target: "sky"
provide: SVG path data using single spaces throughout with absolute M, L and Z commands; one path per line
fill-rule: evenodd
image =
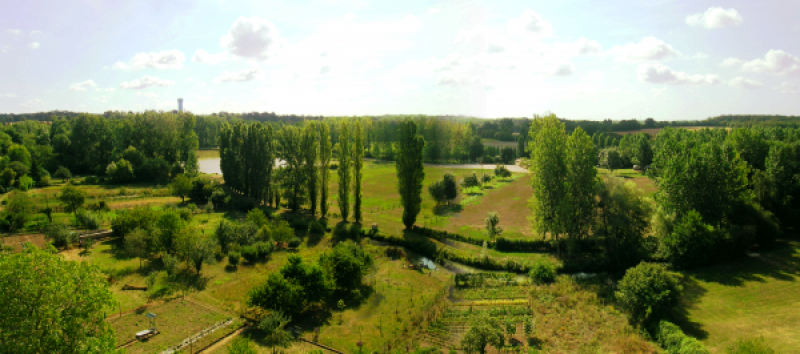
M 490 118 L 527 117 L 548 112 L 570 119 L 623 119 L 692 120 L 727 114 L 800 114 L 800 5 L 798 0 L 724 1 L 685 0 L 607 1 L 458 1 L 424 0 L 378 1 L 362 0 L 258 1 L 120 0 L 30 1 L 4 0 L 0 17 L 0 114 L 63 110 L 98 113 L 110 111 L 176 110 L 178 97 L 184 98 L 184 108 L 199 115 L 222 111 L 339 116 L 398 114 L 461 115 Z

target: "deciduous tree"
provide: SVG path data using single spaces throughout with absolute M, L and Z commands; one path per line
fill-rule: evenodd
M 399 130 L 398 153 L 396 166 L 398 181 L 398 190 L 400 194 L 403 207 L 403 213 L 402 220 L 407 230 L 410 229 L 414 224 L 421 208 L 421 203 L 422 183 L 424 179 L 424 168 L 422 156 L 423 149 L 425 144 L 424 139 L 416 134 L 416 124 L 412 121 L 405 121 L 400 124 Z
M 364 156 L 364 141 L 361 121 L 356 121 L 355 126 L 353 142 L 353 169 L 354 183 L 353 187 L 354 199 L 353 209 L 354 213 L 354 218 L 357 223 L 361 223 L 363 218 L 362 213 L 362 188 L 363 168 L 364 164 L 363 160 Z
M 350 207 L 349 203 L 351 176 L 351 163 L 352 143 L 350 140 L 349 125 L 344 121 L 340 124 L 338 149 L 339 165 L 337 170 L 339 179 L 338 184 L 338 202 L 342 219 L 346 222 L 349 215 Z

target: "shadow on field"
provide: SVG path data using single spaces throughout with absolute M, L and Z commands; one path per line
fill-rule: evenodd
M 448 205 L 444 204 L 446 205 L 439 205 L 434 207 L 433 210 L 434 214 L 438 216 L 454 214 L 455 213 L 459 213 L 463 210 L 463 206 L 460 204 L 452 204 Z
M 687 334 L 700 340 L 708 338 L 708 332 L 703 329 L 703 325 L 697 322 L 691 321 L 688 316 L 690 311 L 706 294 L 707 290 L 691 276 L 685 276 L 682 283 L 684 290 L 679 306 L 673 312 L 673 322 L 679 326 Z
M 742 257 L 726 262 L 710 266 L 695 269 L 685 273 L 705 282 L 711 282 L 729 286 L 743 286 L 745 282 L 765 282 L 765 278 L 772 278 L 777 280 L 795 282 L 795 276 L 800 276 L 800 272 L 795 268 L 786 265 L 784 260 L 779 255 L 787 250 L 777 250 L 763 254 L 759 257 L 754 258 L 748 257 Z

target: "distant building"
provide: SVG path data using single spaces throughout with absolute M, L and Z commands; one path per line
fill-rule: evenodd
M 179 112 L 183 112 L 183 100 L 182 98 L 178 98 L 178 110 Z

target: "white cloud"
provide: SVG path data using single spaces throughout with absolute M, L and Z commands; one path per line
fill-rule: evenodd
M 639 43 L 629 43 L 623 46 L 615 46 L 610 49 L 607 54 L 615 56 L 617 60 L 628 62 L 636 62 L 667 59 L 673 57 L 679 57 L 681 54 L 670 45 L 654 37 L 650 36 L 642 39 Z
M 182 68 L 183 63 L 186 59 L 184 54 L 178 50 L 166 50 L 168 51 L 157 52 L 137 53 L 127 64 L 123 62 L 118 62 L 113 65 L 112 68 L 121 70 L 150 68 L 161 69 L 178 69 Z
M 236 72 L 230 72 L 226 71 L 220 76 L 215 79 L 214 82 L 233 82 L 252 81 L 262 73 L 262 71 L 260 67 L 254 65 L 251 68 Z
M 763 59 L 761 58 L 742 63 L 741 67 L 743 71 L 761 73 L 766 73 L 778 75 L 784 75 L 792 73 L 800 69 L 800 59 L 781 50 L 770 50 Z
M 792 83 L 786 82 L 782 82 L 782 84 L 774 88 L 775 89 L 781 91 L 781 93 L 786 94 L 800 94 L 800 87 L 798 87 L 798 85 Z
M 151 92 L 146 92 L 148 93 L 144 93 L 143 96 L 153 99 L 155 99 L 159 97 L 159 95 Z
M 97 86 L 93 81 L 94 80 L 88 80 L 80 82 L 74 84 L 69 87 L 69 90 L 78 91 L 85 91 L 89 89 L 93 88 Z
M 570 62 L 564 62 L 554 65 L 546 70 L 545 73 L 552 76 L 567 76 L 571 75 L 575 72 L 575 68 Z
M 95 88 L 95 91 L 104 92 L 111 92 L 115 90 L 114 88 Z
M 14 98 L 19 97 L 15 94 L 11 93 L 7 93 L 5 94 L 0 94 L 0 97 Z
M 505 51 L 505 47 L 502 45 L 494 43 L 489 43 L 487 46 L 487 52 L 490 53 L 500 53 Z
M 219 53 L 211 54 L 204 50 L 201 49 L 196 51 L 192 59 L 195 62 L 210 64 L 216 64 L 223 61 L 227 60 L 227 53 L 223 52 Z
M 256 17 L 249 18 L 243 17 L 239 17 L 233 24 L 228 33 L 221 37 L 220 42 L 222 47 L 225 48 L 232 54 L 240 57 L 262 61 L 266 60 L 274 51 L 280 40 L 279 32 L 272 22 Z
M 477 81 L 475 78 L 471 78 L 466 76 L 450 74 L 443 74 L 437 77 L 436 84 L 443 86 L 465 86 L 473 84 Z
M 544 20 L 540 15 L 530 10 L 525 10 L 519 17 L 510 19 L 507 22 L 507 28 L 511 33 L 527 35 L 535 35 L 544 37 L 552 35 L 552 26 L 549 22 Z
M 22 30 L 18 29 L 9 29 L 11 28 L 7 29 L 6 28 L 5 32 L 14 35 L 18 35 L 22 33 Z
M 439 8 L 430 8 L 427 13 L 430 15 L 436 14 L 441 12 L 441 9 Z
M 40 43 L 36 42 L 31 42 L 29 45 L 30 48 L 33 49 L 38 49 L 40 47 Z
M 123 82 L 120 86 L 120 88 L 125 89 L 143 89 L 156 86 L 161 87 L 168 87 L 174 85 L 176 81 L 167 80 L 163 80 L 159 78 L 147 75 L 140 79 L 136 79 L 132 81 L 128 82 Z
M 601 81 L 604 79 L 605 73 L 601 71 L 593 70 L 588 72 L 582 77 L 583 82 L 584 81 Z
M 30 108 L 33 108 L 41 106 L 43 103 L 44 102 L 40 99 L 37 98 L 30 100 L 22 104 L 22 106 Z
M 720 66 L 725 67 L 736 67 L 740 66 L 743 62 L 742 60 L 736 58 L 730 57 L 723 60 L 723 61 L 720 65 Z
M 763 84 L 757 81 L 746 79 L 742 77 L 737 77 L 728 81 L 728 85 L 735 87 L 753 89 L 759 88 L 763 86 Z
M 559 42 L 554 44 L 551 51 L 551 54 L 562 56 L 567 56 L 590 55 L 600 54 L 602 50 L 602 46 L 597 41 L 584 38 L 586 37 L 581 37 L 576 41 L 571 43 L 563 42 Z
M 713 7 L 708 9 L 705 13 L 700 13 L 691 15 L 686 17 L 685 21 L 689 26 L 698 27 L 704 27 L 708 29 L 716 29 L 739 25 L 743 22 L 743 18 L 735 9 L 731 8 L 726 10 L 720 7 Z
M 4 53 L 6 53 L 10 51 L 10 46 L 8 45 L 4 45 L 0 51 Z
M 38 30 L 35 30 L 31 31 L 30 35 L 32 36 L 37 35 L 42 33 L 42 31 Z
M 666 87 L 662 87 L 664 88 L 655 88 L 651 89 L 651 91 L 656 98 L 665 92 L 666 92 L 668 88 Z
M 659 63 L 653 63 L 651 64 L 640 64 L 637 70 L 637 76 L 640 81 L 657 84 L 690 85 L 709 85 L 722 83 L 716 75 L 691 75 L 684 72 L 679 72 L 675 71 L 670 68 Z

